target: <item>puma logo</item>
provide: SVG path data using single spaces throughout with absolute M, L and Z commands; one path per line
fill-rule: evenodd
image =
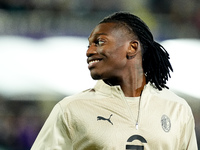
M 102 120 L 107 121 L 113 125 L 113 124 L 110 119 L 111 119 L 112 113 L 108 119 L 101 116 L 97 116 L 97 121 L 100 120 Z

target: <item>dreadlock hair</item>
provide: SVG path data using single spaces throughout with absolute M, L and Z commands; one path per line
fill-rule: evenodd
M 166 86 L 166 82 L 170 76 L 170 70 L 173 71 L 173 69 L 170 63 L 169 58 L 170 60 L 169 55 L 163 46 L 158 43 L 154 41 L 153 36 L 148 26 L 138 17 L 132 14 L 125 12 L 117 12 L 103 19 L 99 24 L 104 23 L 115 23 L 120 25 L 120 26 L 124 25 L 133 35 L 137 37 L 141 44 L 142 48 L 142 64 L 145 76 L 146 76 L 146 82 L 149 82 L 155 86 L 158 90 L 162 90 L 162 88 L 169 88 Z

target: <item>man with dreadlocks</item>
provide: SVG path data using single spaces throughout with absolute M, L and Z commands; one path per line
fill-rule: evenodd
M 196 136 L 194 129 L 194 119 L 191 110 L 186 101 L 169 91 L 166 85 L 166 82 L 170 76 L 171 65 L 169 61 L 169 56 L 167 52 L 161 45 L 154 41 L 152 34 L 146 24 L 138 17 L 129 13 L 119 12 L 103 19 L 94 29 L 89 37 L 89 46 L 86 54 L 88 65 L 92 78 L 98 81 L 94 88 L 85 91 L 75 95 L 65 98 L 55 106 L 40 132 L 31 150 L 131 150 L 197 150 Z

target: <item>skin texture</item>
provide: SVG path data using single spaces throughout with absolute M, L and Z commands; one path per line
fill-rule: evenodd
M 135 38 L 131 38 L 131 35 L 125 27 L 117 27 L 115 23 L 101 23 L 95 27 L 88 39 L 89 43 L 88 49 L 86 54 L 88 58 L 87 60 L 92 79 L 103 79 L 105 83 L 112 85 L 120 85 L 126 97 L 135 97 L 140 96 L 141 92 L 143 89 L 146 82 L 142 66 L 142 59 L 140 42 Z

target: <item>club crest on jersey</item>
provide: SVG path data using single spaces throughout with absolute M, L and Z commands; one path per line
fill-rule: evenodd
M 168 116 L 164 115 L 161 117 L 161 123 L 162 127 L 165 132 L 169 132 L 171 128 L 171 122 Z

